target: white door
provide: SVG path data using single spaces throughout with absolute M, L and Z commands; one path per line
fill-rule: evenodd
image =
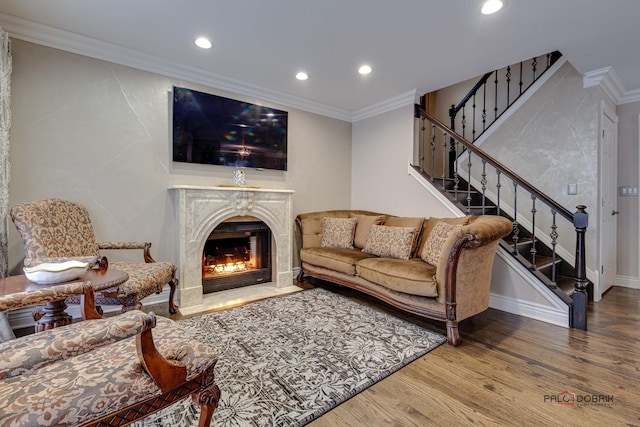
M 599 177 L 600 185 L 599 246 L 599 283 L 594 292 L 594 298 L 597 302 L 602 298 L 602 294 L 614 284 L 616 273 L 617 229 L 617 129 L 618 118 L 615 113 L 602 101 L 600 110 L 599 149 L 600 164 Z

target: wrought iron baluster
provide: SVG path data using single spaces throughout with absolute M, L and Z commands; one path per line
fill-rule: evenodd
M 476 93 L 473 94 L 472 115 L 472 142 L 475 141 L 476 137 Z
M 514 191 L 514 207 L 513 224 L 513 248 L 514 246 L 513 253 L 515 255 L 519 254 L 518 253 L 517 247 L 519 239 L 519 225 L 517 221 L 517 191 L 518 183 L 515 181 L 513 181 Z
M 421 141 L 419 145 L 419 164 L 420 170 L 423 174 L 425 171 L 425 158 L 426 144 L 425 140 L 426 136 L 425 118 L 422 116 L 421 123 L 421 130 L 420 135 Z
M 465 132 L 466 130 L 466 118 L 465 109 L 466 105 L 465 103 L 462 107 L 462 119 L 461 123 L 462 129 L 462 137 L 465 138 L 466 138 Z
M 454 194 L 457 201 L 457 195 L 459 188 L 459 180 L 458 167 L 458 163 L 456 160 L 454 163 L 454 175 L 453 173 L 454 181 Z M 456 158 L 457 160 L 457 156 L 459 147 L 459 142 L 455 139 L 454 148 L 456 154 Z
M 446 176 L 447 166 L 446 162 L 447 154 L 447 132 L 443 130 L 443 137 L 442 148 L 443 146 L 442 155 L 442 165 L 441 172 L 442 186 L 443 190 L 446 190 L 445 180 Z
M 482 177 L 481 181 L 482 201 L 482 214 L 484 215 L 486 212 L 486 186 L 487 182 L 486 175 L 487 177 L 486 170 L 486 163 L 487 163 L 485 159 L 482 159 Z
M 472 152 L 468 150 L 468 157 L 467 166 L 468 170 L 467 185 L 467 195 L 466 199 L 467 203 L 467 211 L 470 215 L 471 211 L 471 184 L 470 186 L 471 179 L 471 175 L 472 159 L 471 161 Z
M 520 62 L 519 83 L 519 95 L 522 95 L 523 89 L 523 62 Z
M 483 129 L 483 133 L 486 129 L 486 116 L 487 118 L 486 109 L 486 80 L 485 83 L 483 85 L 483 106 L 482 115 Z
M 531 247 L 530 251 L 532 262 L 531 270 L 537 270 L 536 259 L 537 252 L 536 243 L 536 233 L 535 220 L 537 211 L 536 208 L 536 196 L 532 194 L 531 196 L 532 200 L 532 207 L 531 211 L 532 215 L 532 236 Z
M 496 186 L 497 192 L 497 215 L 501 215 L 500 198 L 501 183 L 500 181 L 501 175 L 501 171 L 498 169 L 496 169 L 497 177 L 497 182 Z
M 436 146 L 436 127 L 432 123 L 431 128 L 431 133 L 430 150 L 431 154 L 430 158 L 431 168 L 431 181 L 433 181 L 435 176 L 435 160 L 436 152 L 435 154 Z
M 534 57 L 532 60 L 532 66 L 533 76 L 532 83 L 536 81 L 537 62 L 537 57 Z
M 551 259 L 552 264 L 551 281 L 551 287 L 555 288 L 557 287 L 556 274 L 556 253 L 557 240 L 559 235 L 557 231 L 556 216 L 557 212 L 552 209 L 551 212 L 552 217 L 551 234 L 550 232 L 552 251 Z
M 495 91 L 494 116 L 494 120 L 496 120 L 498 115 L 498 70 L 495 70 L 495 78 L 494 82 L 495 86 Z
M 510 105 L 510 92 L 511 72 L 511 67 L 509 66 L 507 66 L 506 73 L 507 93 L 507 98 L 506 107 L 507 109 Z

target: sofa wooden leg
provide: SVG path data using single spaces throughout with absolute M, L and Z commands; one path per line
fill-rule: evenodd
M 447 340 L 450 345 L 454 346 L 458 346 L 461 342 L 461 338 L 459 334 L 458 321 L 447 321 L 446 330 L 447 328 Z
M 168 283 L 170 287 L 169 304 L 169 310 L 170 314 L 176 314 L 178 310 L 178 306 L 176 306 L 174 302 L 174 298 L 176 291 L 178 283 L 178 279 L 174 277 L 174 278 L 170 281 Z
M 298 283 L 302 283 L 304 280 L 304 274 L 302 269 L 300 269 L 300 271 L 296 278 L 296 280 Z

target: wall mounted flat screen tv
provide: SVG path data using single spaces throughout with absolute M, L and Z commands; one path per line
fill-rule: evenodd
M 179 87 L 173 87 L 173 161 L 178 162 L 194 163 L 263 169 L 287 170 L 287 136 L 288 112 Z

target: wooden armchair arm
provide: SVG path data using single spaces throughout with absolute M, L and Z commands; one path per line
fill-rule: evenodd
M 155 262 L 150 253 L 150 249 L 152 245 L 151 242 L 98 242 L 98 248 L 102 250 L 110 250 L 133 249 L 139 249 L 143 250 L 143 256 L 146 263 L 150 263 Z
M 182 384 L 186 381 L 187 370 L 186 366 L 167 360 L 159 353 L 153 341 L 151 330 L 156 324 L 155 314 L 150 312 L 145 320 L 145 325 L 142 332 L 136 335 L 136 348 L 140 362 L 145 371 L 151 376 L 163 393 L 168 391 Z

